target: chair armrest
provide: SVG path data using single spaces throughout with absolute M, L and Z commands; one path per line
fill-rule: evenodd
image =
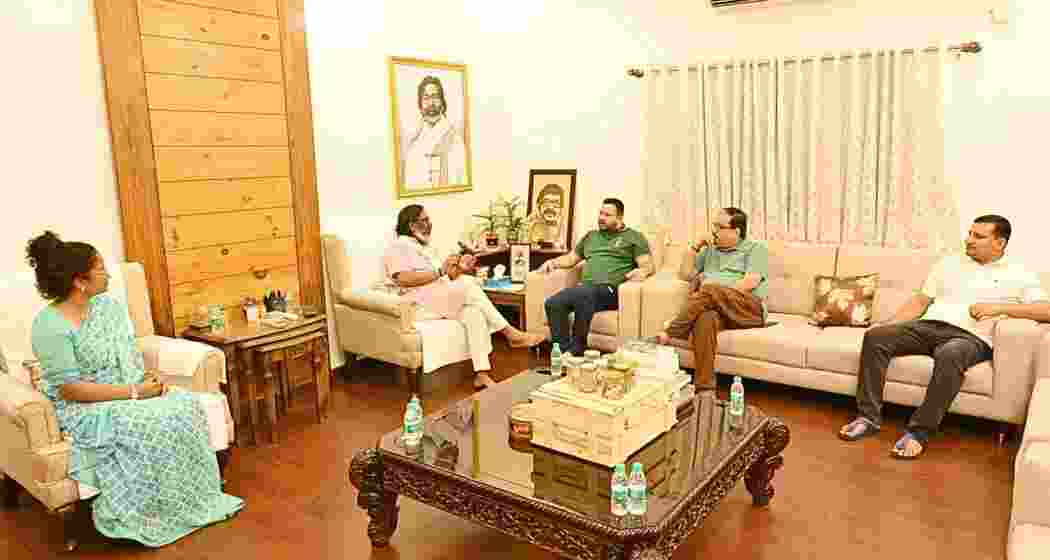
M 641 326 L 643 306 L 642 295 L 643 282 L 627 281 L 618 286 L 618 318 L 619 322 L 617 334 L 621 337 L 640 338 L 641 334 Z
M 360 290 L 346 289 L 338 295 L 338 303 L 356 311 L 378 315 L 388 319 L 394 319 L 402 332 L 415 332 L 413 325 L 416 319 L 416 314 L 419 306 L 414 302 L 399 295 L 370 289 Z
M 657 275 L 646 280 L 642 286 L 642 298 L 644 303 L 640 328 L 642 337 L 651 337 L 663 330 L 665 322 L 675 317 L 687 301 L 689 284 L 670 275 Z
M 1043 326 L 1033 320 L 1009 318 L 998 321 L 993 335 L 994 343 L 993 366 L 995 371 L 993 389 L 994 400 L 1004 403 L 1010 413 L 1009 421 L 1019 424 L 1023 422 L 1035 380 L 1035 360 L 1039 343 L 1046 333 Z
M 408 314 L 400 316 L 350 306 L 344 303 L 335 303 L 333 307 L 335 318 L 335 327 L 340 348 L 346 352 L 400 365 L 407 368 L 421 367 L 422 362 L 420 333 L 416 329 Z
M 226 370 L 225 355 L 221 350 L 199 342 L 155 335 L 138 338 L 138 346 L 142 354 L 146 370 L 159 371 L 165 378 L 165 382 L 170 382 L 196 392 L 219 392 L 221 383 L 226 383 Z M 186 376 L 184 372 L 189 372 L 192 366 L 192 376 Z M 172 364 L 179 364 L 178 368 L 184 371 L 177 371 Z
M 526 330 L 531 333 L 547 334 L 548 321 L 546 316 L 544 303 L 546 299 L 564 289 L 575 286 L 579 283 L 583 265 L 568 269 L 557 269 L 548 274 L 543 273 L 537 270 L 529 272 L 526 279 L 526 315 L 527 321 Z
M 1040 340 L 1036 352 L 1034 367 L 1036 380 L 1050 378 L 1050 325 L 1041 323 L 1040 327 L 1046 332 Z
M 0 374 L 0 421 L 10 425 L 21 437 L 13 441 L 2 441 L 0 445 L 11 445 L 30 450 L 38 450 L 63 441 L 54 407 L 45 395 L 31 387 L 22 383 L 9 374 Z
M 1016 462 L 1010 522 L 1012 526 L 1027 524 L 1050 526 L 1050 442 L 1033 442 L 1019 454 Z

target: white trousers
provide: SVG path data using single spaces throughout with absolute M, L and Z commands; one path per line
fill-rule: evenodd
M 468 276 L 462 276 L 456 280 L 462 283 L 465 289 L 464 294 L 464 305 L 459 314 L 455 319 L 464 325 L 474 370 L 479 371 L 491 371 L 489 356 L 493 350 L 491 335 L 508 327 L 509 323 L 495 307 L 491 302 L 475 278 Z M 429 312 L 422 319 L 439 317 Z

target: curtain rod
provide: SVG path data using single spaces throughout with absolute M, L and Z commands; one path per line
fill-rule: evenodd
M 983 49 L 982 45 L 977 41 L 973 41 L 956 45 L 951 45 L 946 48 L 947 51 L 961 53 L 980 53 Z M 627 68 L 628 76 L 639 78 L 644 77 L 645 71 L 639 68 Z M 784 59 L 785 62 L 803 62 L 815 60 L 819 57 L 813 56 L 808 57 L 792 57 Z M 822 61 L 833 61 L 837 59 L 844 59 L 853 58 L 854 55 L 847 54 L 842 56 L 822 56 L 818 58 Z M 936 52 L 942 49 L 938 46 L 933 46 L 918 50 L 920 52 Z M 901 49 L 900 53 L 911 54 L 917 52 L 917 49 Z M 868 58 L 873 55 L 869 52 L 856 55 L 860 58 Z M 768 65 L 772 61 L 768 59 L 762 59 L 758 65 Z M 675 72 L 681 69 L 677 66 L 670 66 L 669 72 Z M 726 62 L 722 67 L 729 68 L 736 65 Z M 686 66 L 690 70 L 695 70 L 697 66 Z

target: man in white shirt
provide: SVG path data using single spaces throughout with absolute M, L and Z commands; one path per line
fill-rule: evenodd
M 866 332 L 863 340 L 857 399 L 859 416 L 840 430 L 839 437 L 850 442 L 872 434 L 880 430 L 883 393 L 887 368 L 892 357 L 908 355 L 925 355 L 934 358 L 934 367 L 924 400 L 909 420 L 906 433 L 896 442 L 891 454 L 894 458 L 913 459 L 922 454 L 931 434 L 936 431 L 962 385 L 965 372 L 971 367 L 992 358 L 992 334 L 996 321 L 1009 317 L 1050 322 L 1050 301 L 1035 274 L 1003 256 L 1012 231 L 1009 221 L 999 215 L 983 215 L 974 220 L 966 241 L 966 255 L 948 255 L 934 266 L 921 290 L 900 308 L 889 322 L 874 326 Z
M 461 132 L 446 116 L 447 104 L 443 88 L 439 79 L 433 76 L 426 76 L 420 83 L 417 90 L 417 101 L 421 116 L 415 128 L 403 132 L 404 139 L 401 167 L 403 185 L 407 187 L 459 185 L 466 184 L 466 161 L 464 144 Z

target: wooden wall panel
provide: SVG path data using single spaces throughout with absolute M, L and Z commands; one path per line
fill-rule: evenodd
M 162 213 L 163 217 L 174 217 L 179 215 L 239 211 L 292 206 L 290 180 L 286 177 L 274 177 L 257 179 L 226 179 L 220 180 L 167 182 L 159 184 Z
M 171 111 L 150 111 L 154 146 L 286 146 L 288 141 L 287 128 L 285 118 L 280 115 L 269 115 Z
M 180 0 L 181 3 L 205 7 L 211 7 L 245 13 L 256 14 L 276 18 L 278 15 L 276 0 Z
M 288 119 L 291 172 L 296 218 L 296 236 L 299 242 L 299 268 L 301 280 L 301 303 L 325 309 L 322 273 L 319 207 L 316 176 L 312 113 L 303 0 L 278 0 L 279 12 L 283 27 L 282 40 Z
M 284 87 L 280 84 L 168 75 L 151 74 L 146 76 L 146 84 L 149 107 L 153 109 L 247 113 L 284 114 Z
M 164 245 L 168 252 L 235 243 L 294 236 L 295 222 L 291 207 L 265 210 L 257 210 L 229 213 L 204 214 L 163 218 Z
M 157 174 L 159 181 L 173 181 L 207 179 L 269 177 L 289 176 L 289 168 L 288 149 L 276 147 L 159 147 L 155 149 Z
M 169 304 L 167 269 L 165 264 L 158 191 L 156 181 L 146 96 L 143 87 L 142 56 L 139 39 L 136 0 L 108 0 L 95 2 L 98 40 L 105 84 L 113 159 L 121 213 L 121 222 L 126 260 L 142 263 L 151 295 L 151 308 L 156 333 L 163 335 L 173 335 L 174 323 Z
M 250 80 L 274 83 L 279 83 L 283 80 L 281 53 L 250 48 L 210 44 L 168 38 L 147 36 L 142 38 L 142 45 L 145 69 L 149 73 L 173 74 L 190 76 Z
M 296 287 L 298 283 L 298 271 L 293 267 L 269 271 L 265 277 L 261 279 L 250 273 L 217 279 L 180 284 L 172 287 L 172 306 L 175 317 L 183 317 L 192 315 L 194 309 L 201 304 L 220 304 L 226 307 L 237 307 L 244 296 L 253 295 L 260 298 L 269 290 L 279 290 L 285 293 Z
M 142 34 L 264 49 L 280 51 L 279 23 L 274 19 L 210 8 L 201 7 L 162 0 L 139 0 L 139 16 Z
M 296 266 L 297 260 L 295 238 L 283 238 L 173 252 L 167 255 L 168 277 L 172 285 L 197 280 L 206 280 L 241 273 Z

